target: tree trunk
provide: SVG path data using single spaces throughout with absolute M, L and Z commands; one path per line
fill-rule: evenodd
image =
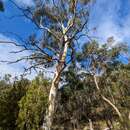
M 52 125 L 53 121 L 53 117 L 55 112 L 56 100 L 58 88 L 60 80 L 60 77 L 62 72 L 64 68 L 66 58 L 68 47 L 69 42 L 67 40 L 67 36 L 65 36 L 65 42 L 63 50 L 63 52 L 59 61 L 59 62 L 56 67 L 56 70 L 53 81 L 52 82 L 50 91 L 49 96 L 49 104 L 48 109 L 46 115 L 47 113 L 45 120 L 45 126 L 43 123 L 43 128 L 46 130 L 51 130 Z
M 100 90 L 97 80 L 96 76 L 94 74 L 94 80 L 96 87 L 99 92 L 102 99 L 110 105 L 111 105 L 114 110 L 115 110 L 118 115 L 120 119 L 121 120 L 122 120 L 122 116 L 120 112 L 116 106 L 108 99 L 104 96 Z

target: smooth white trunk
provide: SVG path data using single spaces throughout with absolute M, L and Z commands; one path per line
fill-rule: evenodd
M 67 41 L 67 37 L 65 37 L 65 43 L 62 55 L 61 56 L 60 61 L 57 65 L 56 68 L 56 70 L 53 81 L 52 82 L 50 91 L 49 96 L 49 104 L 45 120 L 45 124 L 44 122 L 43 127 L 45 130 L 51 130 L 52 125 L 53 121 L 54 114 L 55 112 L 56 100 L 58 88 L 60 80 L 60 77 L 63 70 L 66 57 L 68 48 L 68 44 L 69 44 Z

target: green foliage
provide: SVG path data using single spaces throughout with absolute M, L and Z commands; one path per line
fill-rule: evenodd
M 5 78 L 6 76 L 5 80 L 2 80 L 0 86 L 0 127 L 2 130 L 6 129 L 13 130 L 16 128 L 16 122 L 19 110 L 18 103 L 17 105 L 18 101 L 22 98 L 21 97 L 25 95 L 28 83 L 28 81 L 23 79 L 19 81 L 15 81 L 13 84 L 6 82 L 9 81 L 9 80 L 6 75 Z
M 21 130 L 37 130 L 40 126 L 44 118 L 45 113 L 47 105 L 47 99 L 48 95 L 45 88 L 48 88 L 49 86 L 49 84 L 47 80 L 41 79 L 41 77 L 38 77 L 34 80 L 33 80 L 28 89 L 25 96 L 20 100 L 18 104 L 19 104 L 19 108 L 20 108 L 18 117 L 17 122 L 18 128 L 16 129 Z

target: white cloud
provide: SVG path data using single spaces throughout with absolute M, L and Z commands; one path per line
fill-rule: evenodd
M 14 0 L 19 4 L 25 6 L 34 6 L 34 4 L 33 0 Z
M 120 30 L 120 28 L 116 26 L 116 24 L 111 21 L 106 21 L 108 22 L 101 23 L 101 25 L 99 25 L 99 26 L 96 33 L 98 34 L 96 34 L 98 38 L 99 36 L 99 40 L 105 42 L 106 42 L 107 38 L 111 37 L 112 35 L 114 37 L 115 43 L 112 44 L 115 44 L 121 42 L 124 40 L 124 35 L 123 37 L 122 32 L 119 32 L 123 29 Z
M 125 9 L 126 9 L 126 12 L 129 12 L 130 10 L 130 2 L 127 3 L 127 8 L 124 8 L 123 4 L 125 3 L 123 2 L 127 2 L 127 1 L 115 0 L 97 0 L 96 4 L 95 4 L 93 9 L 92 12 L 90 22 L 90 26 L 91 28 L 96 27 L 96 31 L 93 33 L 92 33 L 93 35 L 98 37 L 100 42 L 105 42 L 108 37 L 114 36 L 116 43 L 130 40 L 130 14 L 125 14 L 121 15 Z

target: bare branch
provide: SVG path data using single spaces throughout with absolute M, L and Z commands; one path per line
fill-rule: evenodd
M 8 52 L 10 53 L 14 53 L 14 54 L 23 52 L 27 50 L 28 49 L 20 49 L 22 50 L 14 51 Z
M 7 16 L 5 16 L 3 17 L 10 20 L 16 18 L 25 17 L 22 13 L 21 15 L 19 14 L 15 14 L 17 15 Z
M 6 43 L 12 44 L 18 47 L 22 47 L 26 48 L 26 46 L 25 45 L 21 45 L 13 41 L 0 41 L 1 44 Z

